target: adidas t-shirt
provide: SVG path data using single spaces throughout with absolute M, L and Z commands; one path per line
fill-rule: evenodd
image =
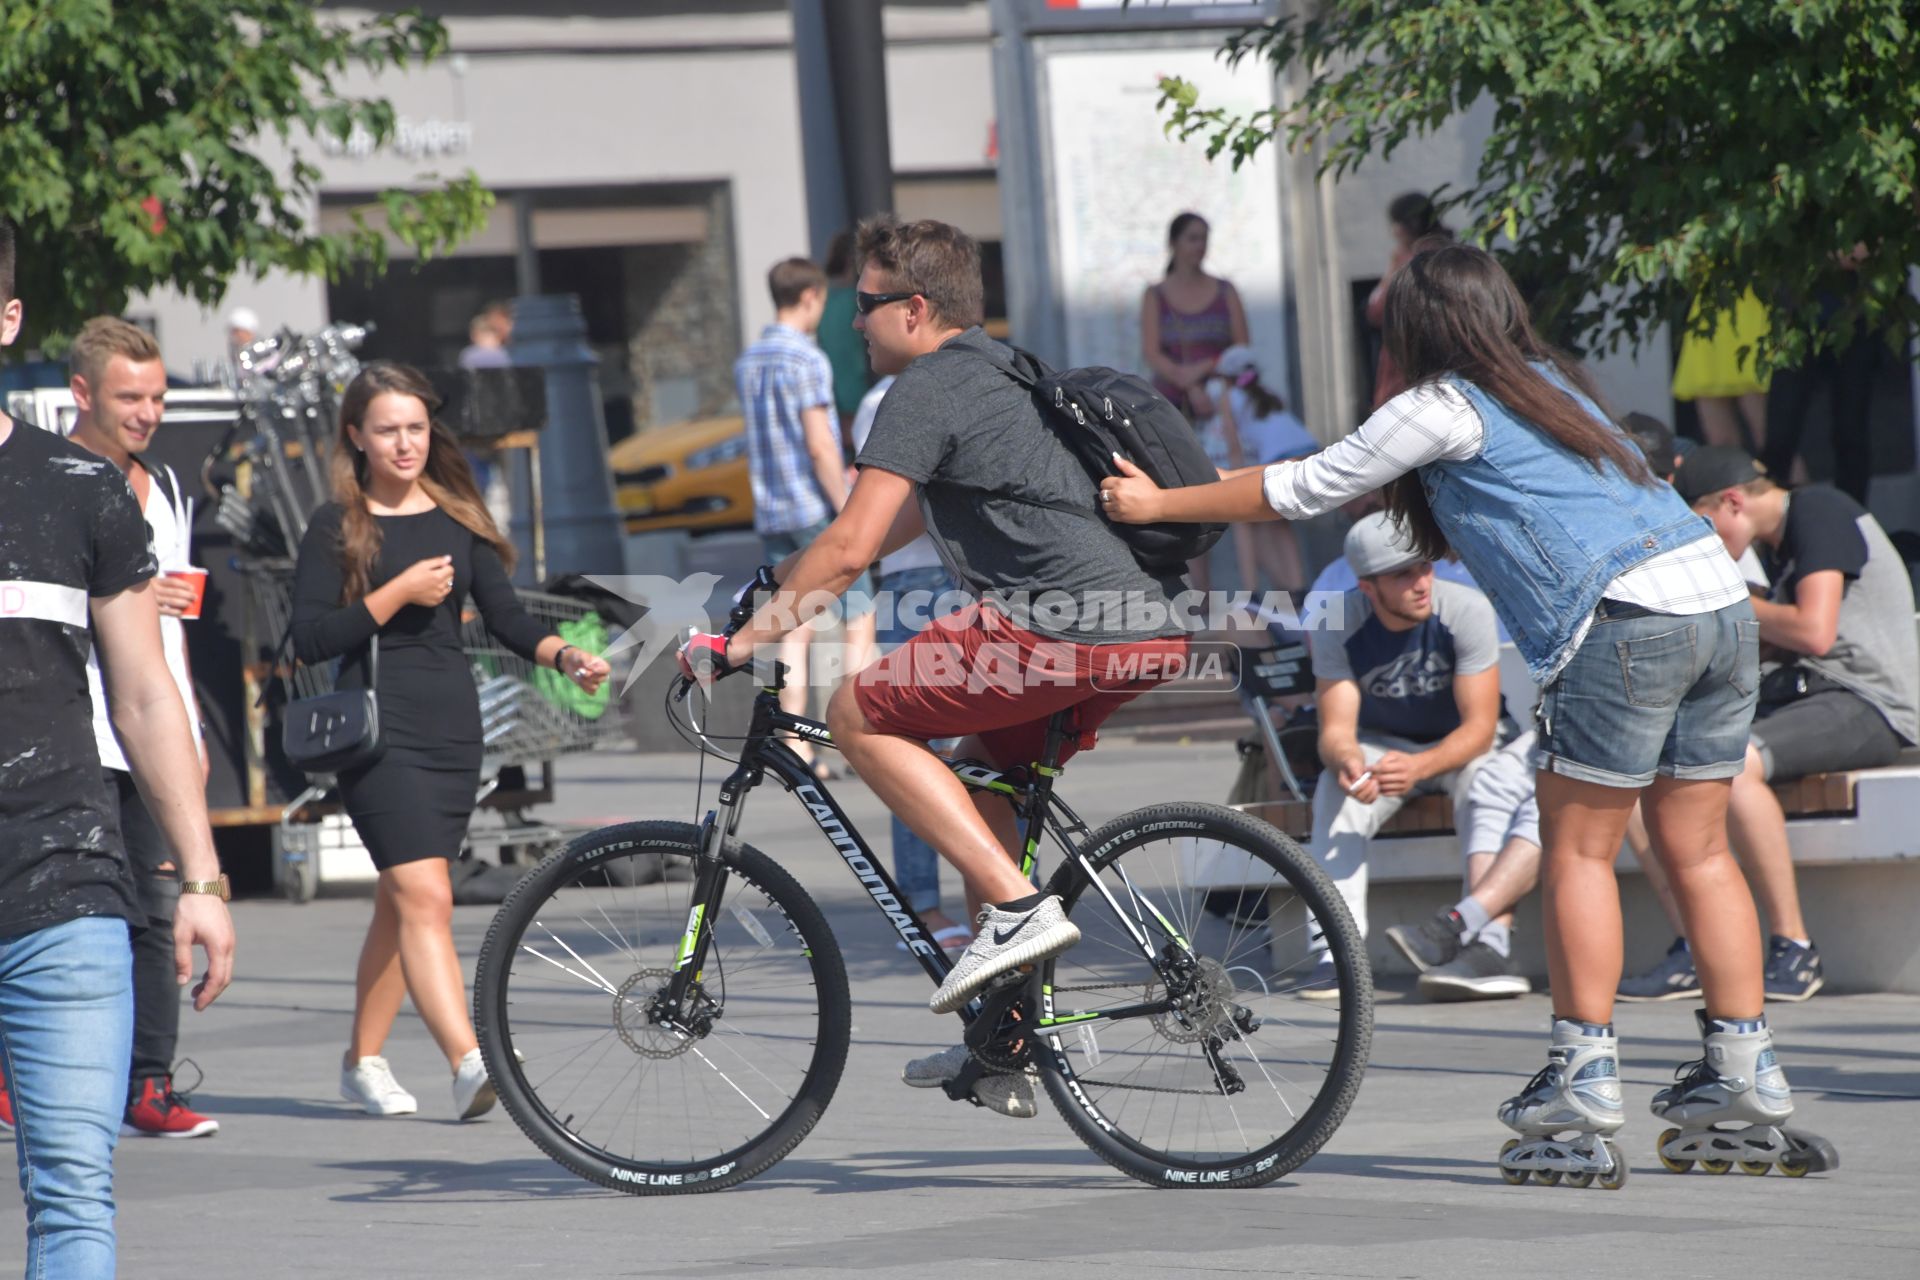
M 46 431 L 15 421 L 0 445 L 0 938 L 13 937 L 86 916 L 116 916 L 140 922 L 114 803 L 105 786 L 95 743 L 86 669 L 91 643 L 89 598 L 113 595 L 155 576 L 156 564 L 145 523 L 125 478 L 114 464 Z
M 1486 597 L 1476 589 L 1436 578 L 1432 588 L 1433 610 L 1427 619 L 1406 631 L 1392 631 L 1380 621 L 1366 595 L 1356 588 L 1345 595 L 1339 624 L 1311 632 L 1314 675 L 1322 681 L 1354 680 L 1362 692 L 1358 728 L 1427 745 L 1458 729 L 1461 721 L 1453 688 L 1454 677 L 1479 673 L 1497 666 L 1499 640 L 1495 614 Z

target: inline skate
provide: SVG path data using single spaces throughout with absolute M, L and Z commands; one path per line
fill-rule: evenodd
M 1628 1168 L 1619 1146 L 1609 1139 L 1625 1120 L 1617 1061 L 1617 1041 L 1611 1025 L 1554 1019 L 1547 1064 L 1520 1094 L 1500 1105 L 1497 1118 L 1523 1136 L 1505 1142 L 1498 1159 L 1503 1180 L 1512 1185 L 1524 1184 L 1530 1173 L 1539 1184 L 1554 1185 L 1563 1179 L 1581 1189 L 1598 1182 L 1604 1189 L 1619 1189 L 1627 1180 Z
M 1790 1088 L 1774 1052 L 1770 1030 L 1764 1016 L 1750 1020 L 1714 1019 L 1702 1011 L 1695 1013 L 1703 1035 L 1703 1058 L 1679 1066 L 1674 1084 L 1656 1093 L 1651 1106 L 1654 1115 L 1678 1124 L 1661 1134 L 1657 1150 L 1662 1163 L 1670 1172 L 1685 1173 L 1697 1162 L 1707 1173 L 1725 1174 L 1736 1162 L 1744 1173 L 1761 1177 L 1775 1167 L 1792 1177 L 1839 1168 L 1839 1156 L 1831 1143 L 1815 1134 L 1783 1127 L 1793 1112 Z

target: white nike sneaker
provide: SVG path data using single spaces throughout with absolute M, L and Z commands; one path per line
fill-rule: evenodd
M 1034 1068 L 1029 1067 L 1021 1073 L 987 1073 L 975 1081 L 972 1094 L 988 1109 L 1013 1118 L 1031 1118 L 1037 1115 Z M 938 1053 L 909 1061 L 904 1068 L 902 1078 L 910 1088 L 938 1088 L 958 1075 L 970 1057 L 969 1049 L 963 1044 Z
M 360 1106 L 369 1114 L 377 1116 L 412 1114 L 418 1111 L 418 1101 L 397 1083 L 387 1060 L 380 1055 L 361 1058 L 352 1067 L 342 1068 L 340 1091 L 343 1098 Z
M 476 1047 L 465 1054 L 458 1065 L 452 1084 L 452 1093 L 456 1112 L 462 1121 L 478 1118 L 494 1107 L 496 1100 L 496 1090 L 487 1074 L 480 1050 Z
M 1036 963 L 1065 951 L 1079 941 L 1082 933 L 1066 916 L 1059 897 L 1049 894 L 1035 907 L 1022 912 L 1006 911 L 988 903 L 977 915 L 975 937 L 929 1002 L 930 1011 L 940 1015 L 956 1010 L 999 977 L 1024 965 Z

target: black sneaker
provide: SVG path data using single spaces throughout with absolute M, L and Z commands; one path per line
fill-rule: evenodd
M 1520 972 L 1510 955 L 1503 955 L 1486 943 L 1477 939 L 1462 948 L 1459 955 L 1449 963 L 1431 969 L 1421 975 L 1418 981 L 1418 990 L 1429 1000 L 1445 1002 L 1514 997 L 1531 993 L 1531 981 Z
M 1824 984 L 1823 967 L 1817 948 L 1810 943 L 1804 946 L 1796 941 L 1774 935 L 1770 940 L 1768 957 L 1765 970 L 1765 990 L 1767 999 L 1793 1002 L 1804 1001 L 1820 990 Z
M 1702 997 L 1703 993 L 1689 948 L 1684 938 L 1676 938 L 1660 964 L 1644 974 L 1623 978 L 1617 992 L 1617 999 L 1628 1002 L 1653 1002 Z
M 1386 935 L 1421 974 L 1449 963 L 1461 954 L 1465 928 L 1463 918 L 1455 911 L 1448 907 L 1436 913 L 1433 917 L 1414 925 L 1394 926 L 1386 930 Z

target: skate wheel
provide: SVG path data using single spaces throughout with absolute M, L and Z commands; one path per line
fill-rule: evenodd
M 1605 1141 L 1604 1149 L 1611 1159 L 1613 1167 L 1610 1171 L 1599 1176 L 1599 1183 L 1602 1188 L 1608 1190 L 1618 1190 L 1623 1187 L 1629 1177 L 1629 1169 L 1622 1150 L 1617 1144 L 1611 1141 Z
M 1804 1178 L 1811 1170 L 1811 1163 L 1805 1160 L 1788 1156 L 1782 1158 L 1779 1165 L 1780 1170 L 1783 1175 L 1792 1178 Z
M 1690 1159 L 1672 1158 L 1665 1154 L 1667 1146 L 1681 1136 L 1678 1129 L 1670 1128 L 1662 1133 L 1658 1141 L 1658 1154 L 1662 1164 L 1670 1173 L 1683 1174 L 1690 1171 L 1694 1162 Z
M 1750 1176 L 1765 1176 L 1773 1167 L 1770 1162 L 1762 1161 L 1739 1161 L 1739 1166 L 1742 1172 Z
M 1562 1179 L 1562 1171 L 1554 1169 L 1538 1169 L 1533 1172 L 1533 1176 L 1538 1183 L 1549 1186 L 1558 1185 Z
M 1596 1176 L 1593 1172 L 1579 1172 L 1565 1174 L 1565 1180 L 1568 1185 L 1577 1189 L 1585 1189 L 1591 1186 Z
M 1702 1170 L 1710 1174 L 1723 1175 L 1730 1171 L 1732 1167 L 1732 1162 L 1725 1160 L 1701 1159 L 1699 1163 Z
M 1500 1173 L 1504 1181 L 1510 1185 L 1523 1185 L 1527 1179 L 1527 1170 L 1508 1168 L 1504 1162 L 1509 1153 L 1521 1144 L 1518 1138 L 1506 1140 L 1500 1151 Z

